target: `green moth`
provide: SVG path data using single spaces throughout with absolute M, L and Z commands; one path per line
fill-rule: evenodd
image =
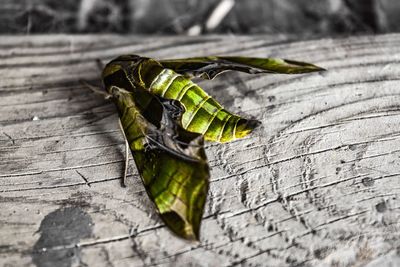
M 277 73 L 292 74 L 322 71 L 323 69 L 312 64 L 282 59 L 238 57 L 205 57 L 165 60 L 159 60 L 133 55 L 123 55 L 109 62 L 103 70 L 102 79 L 108 95 L 116 104 L 124 134 L 149 197 L 154 203 L 161 218 L 172 232 L 183 238 L 190 240 L 199 240 L 199 231 L 209 184 L 209 169 L 204 148 L 204 140 L 223 143 L 245 137 L 261 123 L 256 120 L 243 118 L 226 110 L 216 101 L 190 79 L 194 77 L 212 79 L 222 72 L 233 70 L 249 73 Z

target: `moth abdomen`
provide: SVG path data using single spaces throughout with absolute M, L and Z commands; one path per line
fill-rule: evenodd
M 177 99 L 185 106 L 186 110 L 182 117 L 182 124 L 184 128 L 192 132 L 200 133 L 204 135 L 206 140 L 220 142 L 227 142 L 244 137 L 250 133 L 255 128 L 259 125 L 258 121 L 244 119 L 239 116 L 232 113 L 223 108 L 220 104 L 201 89 L 198 85 L 191 83 L 181 90 L 182 97 Z
M 252 120 L 244 119 L 234 114 L 230 113 L 224 109 L 219 111 L 213 118 L 205 134 L 205 140 L 216 141 L 222 143 L 228 142 L 245 137 L 253 131 L 261 123 L 256 120 Z
M 258 124 L 252 123 L 248 123 L 249 121 L 227 111 L 215 100 L 210 96 L 200 87 L 184 76 L 169 69 L 164 69 L 155 77 L 149 88 L 150 92 L 165 98 L 178 100 L 185 107 L 185 112 L 183 113 L 181 122 L 183 127 L 189 131 L 197 133 L 203 134 L 208 141 L 225 142 L 231 141 L 245 136 L 251 132 Z

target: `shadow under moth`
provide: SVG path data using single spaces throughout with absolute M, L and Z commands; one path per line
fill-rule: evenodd
M 228 57 L 206 57 L 160 60 L 133 55 L 122 55 L 107 64 L 103 70 L 102 77 L 107 96 L 113 100 L 117 107 L 126 142 L 131 152 L 148 195 L 155 205 L 161 218 L 169 229 L 181 238 L 192 240 L 199 240 L 199 230 L 209 185 L 209 169 L 204 147 L 204 140 L 223 143 L 245 137 L 261 123 L 256 120 L 243 118 L 226 110 L 214 99 L 190 79 L 198 77 L 211 80 L 222 72 L 234 70 L 252 74 L 259 73 L 272 73 L 295 74 L 320 71 L 324 69 L 308 63 L 272 58 Z

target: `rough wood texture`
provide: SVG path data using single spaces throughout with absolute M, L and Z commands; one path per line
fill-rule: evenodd
M 0 42 L 0 193 L 0 266 L 194 266 L 399 266 L 400 172 L 400 34 L 335 40 L 323 40 L 292 43 L 282 37 L 263 36 L 251 37 L 154 38 L 101 36 L 65 36 L 1 37 Z M 212 170 L 211 186 L 201 229 L 201 243 L 188 243 L 173 236 L 159 220 L 144 191 L 132 161 L 128 186 L 123 188 L 120 181 L 123 170 L 124 150 L 122 137 L 118 127 L 116 111 L 113 105 L 80 85 L 78 79 L 98 81 L 99 75 L 95 60 L 99 58 L 105 62 L 123 53 L 135 53 L 162 58 L 215 54 L 259 56 L 276 56 L 312 62 L 328 69 L 327 73 L 295 76 L 225 74 L 214 81 L 199 84 L 233 111 L 261 119 L 264 125 L 247 139 L 227 144 L 208 144 L 206 148 Z

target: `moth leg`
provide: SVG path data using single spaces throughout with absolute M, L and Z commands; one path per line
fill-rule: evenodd
M 104 95 L 106 100 L 107 99 L 108 99 L 112 97 L 112 95 L 106 92 L 100 88 L 90 84 L 87 82 L 83 80 L 79 80 L 81 84 L 94 92 L 94 93 Z
M 129 159 L 129 144 L 127 140 L 126 136 L 124 132 L 122 124 L 120 118 L 119 120 L 119 126 L 124 138 L 125 142 L 125 159 L 124 174 L 123 179 L 121 183 L 122 186 L 125 187 L 126 187 L 126 181 L 128 169 Z

